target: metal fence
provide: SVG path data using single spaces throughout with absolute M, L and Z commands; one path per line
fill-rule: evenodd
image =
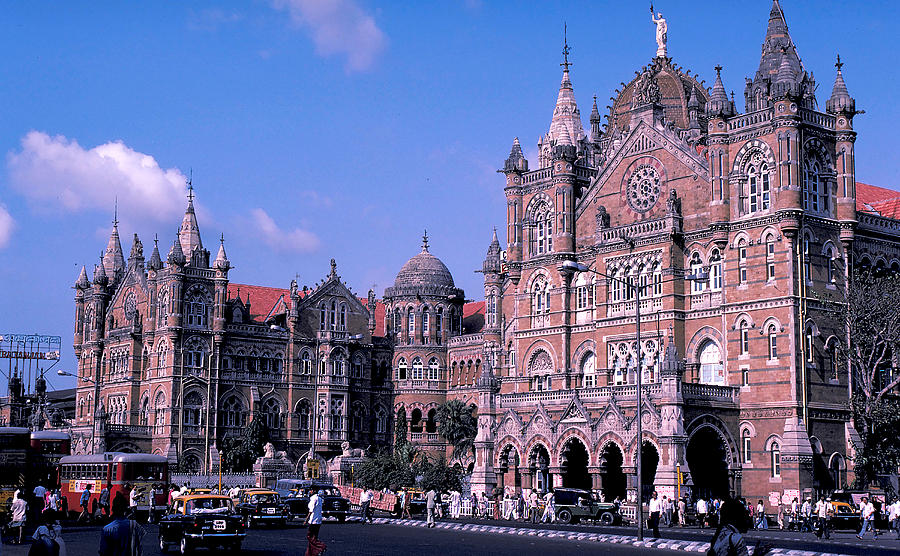
M 172 473 L 170 476 L 170 481 L 179 486 L 186 485 L 190 487 L 209 487 L 218 486 L 219 482 L 219 474 L 208 474 Z M 256 485 L 256 475 L 252 473 L 246 474 L 222 473 L 221 478 L 223 487 L 229 487 L 248 485 Z

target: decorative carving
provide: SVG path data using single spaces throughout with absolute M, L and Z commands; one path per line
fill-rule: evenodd
M 681 201 L 678 197 L 675 189 L 671 189 L 666 205 L 668 215 L 681 215 Z
M 640 213 L 646 212 L 653 208 L 658 200 L 661 188 L 661 177 L 655 168 L 648 164 L 636 167 L 627 181 L 627 200 L 632 209 Z
M 660 89 L 658 83 L 649 70 L 644 70 L 635 83 L 632 94 L 632 106 L 634 106 L 656 103 L 660 101 Z
M 597 209 L 596 216 L 596 224 L 598 229 L 604 229 L 610 227 L 610 215 L 607 211 L 606 207 L 600 204 Z

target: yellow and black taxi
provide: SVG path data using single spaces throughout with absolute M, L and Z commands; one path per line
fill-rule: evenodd
M 206 494 L 187 494 L 174 499 L 168 513 L 159 521 L 159 544 L 161 552 L 166 552 L 171 547 L 177 546 L 183 555 L 197 547 L 213 547 L 220 546 L 232 552 L 238 552 L 246 535 L 246 529 L 241 516 L 237 513 L 231 500 L 228 496 Z
M 263 488 L 245 489 L 241 494 L 240 500 L 236 508 L 243 519 L 246 527 L 251 527 L 255 524 L 268 523 L 283 525 L 287 522 L 288 515 L 279 495 L 276 491 Z

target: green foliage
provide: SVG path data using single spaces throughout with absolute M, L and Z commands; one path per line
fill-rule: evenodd
M 467 405 L 461 401 L 454 399 L 446 402 L 439 407 L 436 415 L 437 425 L 437 432 L 453 447 L 453 456 L 457 458 L 464 458 L 470 453 L 474 452 L 474 441 L 477 431 L 477 420 L 473 413 L 473 407 Z
M 446 461 L 442 458 L 432 462 L 428 461 L 424 462 L 420 484 L 420 488 L 425 491 L 432 489 L 438 492 L 449 492 L 454 490 L 458 491 L 462 490 L 461 474 L 459 469 L 448 466 Z
M 900 463 L 900 441 L 897 436 L 900 429 L 900 400 L 893 397 L 883 397 L 877 401 L 869 400 L 867 404 L 863 393 L 857 393 L 854 397 L 854 421 L 861 440 L 854 459 L 854 468 L 859 486 L 866 487 L 877 480 L 877 476 L 895 473 Z
M 377 490 L 387 488 L 395 491 L 402 487 L 411 487 L 415 485 L 418 468 L 419 456 L 417 450 L 411 444 L 404 444 L 392 450 L 385 449 L 374 456 L 365 460 L 362 464 L 356 467 L 354 482 L 364 488 L 371 488 Z
M 395 427 L 394 447 L 399 447 L 407 444 L 407 433 L 408 427 L 405 412 L 400 412 L 396 420 Z
M 256 416 L 243 431 L 242 435 L 238 437 L 224 437 L 219 443 L 220 460 L 224 471 L 241 473 L 250 471 L 257 458 L 263 455 L 265 445 L 269 440 L 268 430 L 260 417 Z

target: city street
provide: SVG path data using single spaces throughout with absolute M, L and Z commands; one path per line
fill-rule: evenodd
M 540 552 L 544 556 L 580 553 L 600 554 L 675 553 L 671 550 L 641 548 L 619 544 L 515 534 L 464 530 L 469 525 L 498 526 L 504 529 L 538 529 L 548 531 L 604 533 L 614 535 L 635 535 L 634 529 L 627 527 L 602 527 L 587 525 L 530 524 L 502 521 L 451 521 L 442 523 L 459 529 L 435 528 L 389 523 L 362 524 L 355 520 L 342 524 L 330 521 L 323 525 L 321 537 L 328 545 L 328 554 L 359 554 L 368 555 L 413 554 L 418 555 L 445 554 L 450 546 L 455 554 L 490 554 L 518 556 Z M 768 542 L 781 549 L 838 554 L 879 554 L 900 553 L 900 541 L 894 540 L 895 534 L 883 535 L 877 540 L 858 541 L 851 531 L 836 532 L 830 542 L 819 541 L 811 534 L 771 530 L 763 532 L 752 531 L 747 535 L 750 548 L 758 541 Z M 305 547 L 305 526 L 297 524 L 284 528 L 251 529 L 243 547 L 244 554 L 299 554 Z M 63 533 L 70 556 L 96 554 L 100 532 L 99 527 L 67 527 Z M 714 531 L 710 530 L 663 528 L 661 532 L 664 539 L 708 542 Z M 147 533 L 144 539 L 144 555 L 159 555 L 156 525 L 145 525 Z M 28 544 L 20 546 L 3 546 L 5 556 L 24 556 L 28 550 Z

